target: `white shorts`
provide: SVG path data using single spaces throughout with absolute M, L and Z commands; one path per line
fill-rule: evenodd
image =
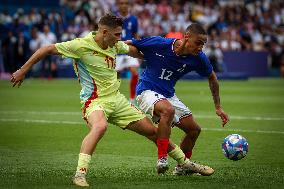
M 138 59 L 131 57 L 127 55 L 117 55 L 116 58 L 116 71 L 123 71 L 123 70 L 128 68 L 131 67 L 139 67 L 139 63 Z
M 188 107 L 181 102 L 175 94 L 172 98 L 167 98 L 160 94 L 156 92 L 150 90 L 146 90 L 136 97 L 137 102 L 142 111 L 151 116 L 153 122 L 156 123 L 158 122 L 160 118 L 158 116 L 154 115 L 154 105 L 158 102 L 162 100 L 166 99 L 171 103 L 175 110 L 175 113 L 172 125 L 175 126 L 173 125 L 179 124 L 181 119 L 188 116 L 192 114 Z

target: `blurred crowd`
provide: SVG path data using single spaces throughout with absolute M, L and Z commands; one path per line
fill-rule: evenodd
M 193 22 L 199 22 L 208 30 L 209 37 L 205 52 L 213 54 L 218 62 L 222 57 L 222 52 L 230 50 L 239 51 L 247 50 L 250 51 L 267 51 L 270 55 L 270 66 L 276 69 L 280 69 L 282 63 L 284 67 L 284 1 L 280 0 L 198 0 L 194 1 L 176 0 L 130 0 L 131 4 L 131 13 L 138 17 L 139 27 L 138 33 L 140 37 L 146 36 L 159 35 L 171 37 L 181 38 L 183 32 L 188 25 Z M 60 0 L 58 8 L 49 10 L 41 8 L 31 8 L 27 10 L 20 8 L 14 13 L 3 10 L 0 14 L 0 34 L 1 50 L 4 62 L 4 68 L 6 72 L 13 72 L 23 64 L 32 53 L 42 46 L 52 43 L 69 40 L 86 35 L 86 33 L 96 29 L 96 24 L 101 16 L 108 12 L 117 12 L 116 0 Z M 41 76 L 56 77 L 56 65 L 57 59 L 49 58 L 43 61 L 39 74 Z

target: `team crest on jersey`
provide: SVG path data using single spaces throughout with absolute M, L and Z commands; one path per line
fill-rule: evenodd
M 184 72 L 186 65 L 187 64 L 183 64 L 182 68 L 180 68 L 176 71 L 180 72 Z

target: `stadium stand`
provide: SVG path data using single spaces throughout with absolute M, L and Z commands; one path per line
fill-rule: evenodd
M 139 20 L 139 36 L 145 36 L 174 34 L 178 36 L 183 32 L 186 26 L 193 22 L 199 22 L 208 30 L 209 37 L 205 52 L 212 52 L 216 48 L 221 50 L 221 57 L 219 52 L 211 57 L 220 76 L 231 78 L 242 76 L 241 78 L 252 76 L 280 76 L 280 66 L 284 67 L 283 63 L 284 35 L 284 2 L 280 0 L 244 0 L 240 1 L 234 0 L 229 1 L 225 0 L 202 0 L 204 1 L 166 0 L 159 1 L 153 0 L 130 0 L 131 4 L 131 12 L 137 16 Z M 2 71 L 11 72 L 21 66 L 22 62 L 14 61 L 7 61 L 12 54 L 16 57 L 20 56 L 21 52 L 25 52 L 24 58 L 29 57 L 34 51 L 37 46 L 32 46 L 37 43 L 41 44 L 41 40 L 34 36 L 40 36 L 43 32 L 44 25 L 48 25 L 51 33 L 55 35 L 58 42 L 72 39 L 76 37 L 84 35 L 95 28 L 97 22 L 100 17 L 107 12 L 114 12 L 117 8 L 115 5 L 115 0 L 55 0 L 51 1 L 39 0 L 30 0 L 28 4 L 20 0 L 0 0 L 0 36 L 2 60 Z M 249 60 L 259 60 L 256 52 L 267 52 L 267 57 L 263 57 L 265 61 L 253 65 L 259 67 L 266 66 L 268 71 L 258 74 L 241 72 L 235 69 L 231 70 L 227 69 L 232 60 L 235 64 L 245 59 L 237 59 L 243 56 L 250 52 Z M 58 66 L 62 60 L 60 59 L 54 59 L 52 69 L 57 72 L 58 77 L 66 77 L 73 76 L 70 72 L 70 65 L 66 64 Z M 38 67 L 31 76 L 36 76 L 43 77 Z M 235 53 L 236 60 L 230 59 L 227 52 Z M 36 28 L 37 35 L 32 36 L 33 28 Z M 20 36 L 23 36 L 24 42 L 20 42 Z M 247 63 L 243 63 L 239 65 L 246 67 Z M 8 36 L 10 30 L 13 34 Z

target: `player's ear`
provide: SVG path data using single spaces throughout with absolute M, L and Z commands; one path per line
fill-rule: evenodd
M 104 36 L 105 35 L 108 33 L 108 30 L 104 28 L 102 32 Z
M 185 33 L 184 36 L 185 41 L 188 41 L 190 37 L 190 34 L 189 33 Z

